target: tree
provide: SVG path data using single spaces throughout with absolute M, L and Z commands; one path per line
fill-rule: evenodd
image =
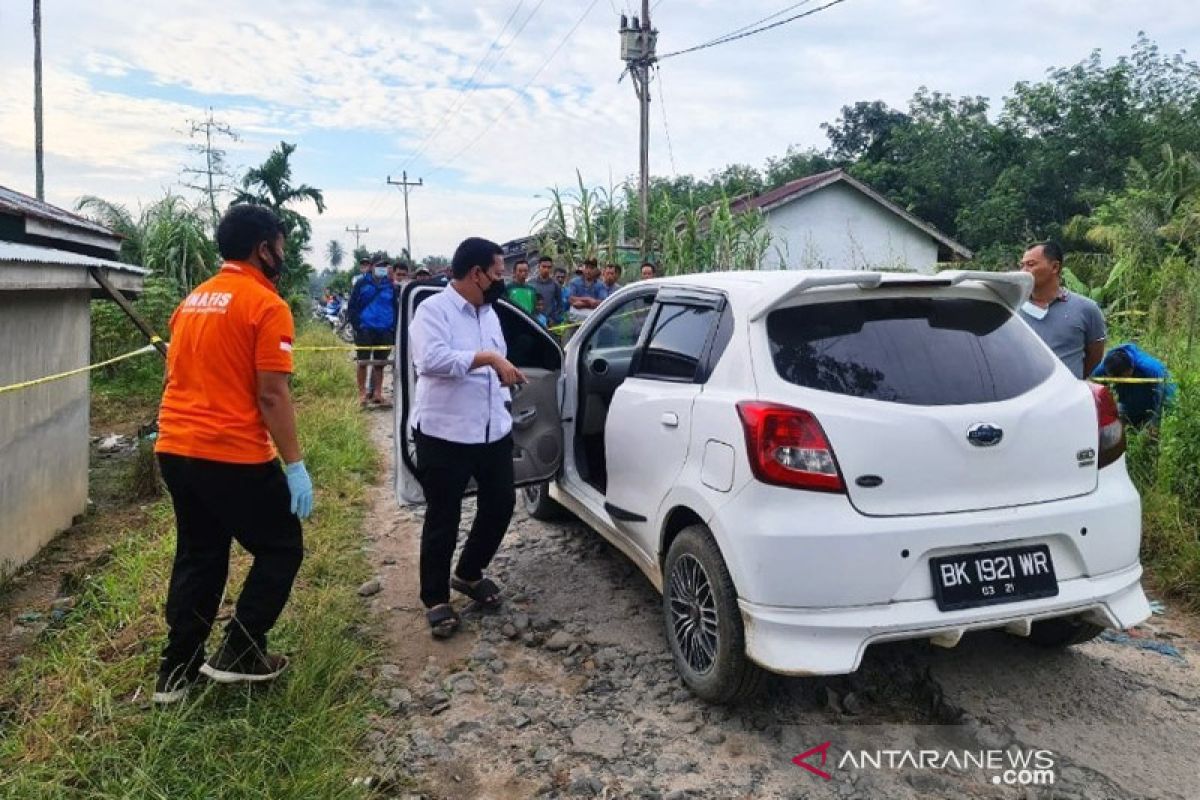
M 911 122 L 909 116 L 891 108 L 881 100 L 869 101 L 860 101 L 851 106 L 843 106 L 838 120 L 833 123 L 822 123 L 821 127 L 830 141 L 828 157 L 843 165 L 854 163 L 861 159 L 878 160 L 883 158 L 885 149 L 893 133 Z
M 343 247 L 339 241 L 335 240 L 331 240 L 327 243 L 326 250 L 326 256 L 329 263 L 335 271 L 339 268 L 345 257 L 345 252 Z
M 207 215 L 179 196 L 168 193 L 161 199 L 139 210 L 135 217 L 125 206 L 93 196 L 84 196 L 77 201 L 76 209 L 123 237 L 119 257 L 121 261 L 150 269 L 144 289 L 133 305 L 154 331 L 165 337 L 170 316 L 183 298 L 198 284 L 215 273 L 219 259 L 214 243 L 209 236 Z M 105 360 L 143 344 L 145 340 L 115 303 L 98 301 L 91 304 L 92 360 Z M 146 374 L 152 386 L 161 367 L 159 359 L 128 362 L 106 369 L 107 373 Z
M 200 183 L 183 183 L 186 187 L 202 193 L 208 201 L 214 235 L 219 222 L 218 197 L 229 189 L 229 181 L 232 177 L 225 163 L 226 150 L 214 145 L 214 137 L 225 137 L 237 142 L 240 138 L 229 125 L 213 118 L 213 111 L 210 106 L 205 120 L 188 120 L 190 128 L 189 135 L 195 137 L 202 132 L 204 136 L 204 143 L 189 144 L 187 149 L 204 157 L 204 167 L 185 167 L 182 171 Z
M 306 289 L 311 267 L 303 262 L 303 255 L 309 248 L 311 226 L 307 218 L 289 206 L 310 202 L 315 205 L 318 213 L 325 211 L 323 192 L 306 184 L 293 185 L 290 158 L 296 149 L 296 145 L 281 141 L 279 147 L 272 151 L 263 164 L 247 171 L 232 204 L 255 204 L 271 208 L 282 220 L 286 232 L 285 253 L 285 271 L 280 281 L 281 294 L 303 293 Z
M 206 216 L 178 195 L 168 193 L 160 200 L 140 210 L 136 218 L 125 206 L 93 196 L 84 196 L 77 201 L 76 208 L 123 237 L 119 256 L 122 261 L 144 267 L 156 275 L 171 282 L 179 298 L 185 296 L 198 284 L 214 273 L 218 262 L 216 247 L 208 234 Z
M 827 171 L 838 165 L 834 160 L 812 148 L 801 150 L 794 145 L 790 145 L 784 157 L 769 157 L 764 172 L 764 184 L 767 189 L 775 188 L 794 180 Z
M 450 266 L 450 260 L 448 257 L 439 255 L 427 255 L 420 261 L 420 266 L 427 268 L 431 274 L 437 274 Z
M 892 124 L 883 140 L 876 139 L 866 146 L 867 154 L 849 168 L 850 173 L 882 192 L 899 205 L 944 231 L 956 233 L 956 217 L 962 207 L 977 200 L 995 182 L 998 165 L 990 155 L 996 145 L 996 128 L 987 118 L 988 100 L 981 97 L 956 98 L 922 87 L 913 96 L 904 122 Z M 845 134 L 848 142 L 864 141 L 860 135 Z

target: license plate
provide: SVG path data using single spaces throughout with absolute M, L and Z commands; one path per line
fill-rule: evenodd
M 929 559 L 935 598 L 939 609 L 944 611 L 1054 596 L 1059 592 L 1048 545 L 1031 546 L 939 557 Z

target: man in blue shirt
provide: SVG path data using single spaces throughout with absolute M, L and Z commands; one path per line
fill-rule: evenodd
M 619 282 L 622 270 L 620 266 L 615 263 L 610 263 L 605 265 L 603 270 L 600 291 L 602 295 L 602 299 L 607 299 L 607 297 L 622 288 Z
M 385 409 L 392 406 L 382 397 L 383 379 L 383 365 L 368 366 L 367 361 L 387 361 L 391 349 L 364 349 L 392 345 L 394 341 L 398 307 L 398 296 L 388 263 L 380 259 L 372 270 L 354 284 L 349 305 L 349 318 L 354 331 L 355 344 L 363 348 L 358 351 L 357 381 L 361 406 L 366 409 L 370 404 Z M 368 368 L 371 372 L 371 379 L 368 384 Z
M 570 307 L 568 319 L 573 322 L 581 322 L 587 318 L 606 296 L 599 278 L 599 267 L 595 258 L 584 259 L 582 275 L 575 277 L 568 285 L 568 300 Z
M 530 285 L 537 293 L 541 301 L 544 313 L 549 323 L 554 324 L 560 323 L 565 312 L 566 305 L 562 295 L 562 288 L 552 275 L 554 265 L 551 256 L 541 256 L 538 261 L 538 276 L 530 281 Z
M 1172 403 L 1177 387 L 1170 380 L 1168 371 L 1161 361 L 1146 353 L 1132 343 L 1125 343 L 1109 351 L 1102 362 L 1092 373 L 1092 377 L 1154 379 L 1158 382 L 1138 383 L 1114 383 L 1121 415 L 1133 426 L 1138 427 L 1147 424 L 1157 424 L 1165 407 Z

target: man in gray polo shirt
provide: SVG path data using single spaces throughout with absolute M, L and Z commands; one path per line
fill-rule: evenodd
M 1063 251 L 1057 243 L 1048 241 L 1029 248 L 1022 257 L 1021 269 L 1034 277 L 1034 286 L 1030 298 L 1020 309 L 1023 318 L 1078 378 L 1090 375 L 1103 358 L 1106 330 L 1103 314 L 1098 305 L 1090 299 L 1069 291 L 1062 286 L 1062 273 Z

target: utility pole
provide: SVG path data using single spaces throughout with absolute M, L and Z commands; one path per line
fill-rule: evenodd
M 213 138 L 214 134 L 236 141 L 240 138 L 227 123 L 215 120 L 213 116 L 213 110 L 210 106 L 206 118 L 201 121 L 189 120 L 191 137 L 203 131 L 205 143 L 188 145 L 188 149 L 203 155 L 205 159 L 205 168 L 184 167 L 183 172 L 201 179 L 200 183 L 184 183 L 183 185 L 206 195 L 210 209 L 213 228 L 215 233 L 220 218 L 216 200 L 217 196 L 228 188 L 228 179 L 232 177 L 225 165 L 226 150 L 213 147 Z
M 409 216 L 409 205 L 408 201 L 409 187 L 416 187 L 423 186 L 423 178 L 419 178 L 415 183 L 408 180 L 406 171 L 403 171 L 401 181 L 393 181 L 388 175 L 387 180 L 388 185 L 393 185 L 400 186 L 403 192 L 404 198 L 405 218 L 406 240 L 406 250 L 409 260 L 413 261 L 413 254 L 411 246 L 411 238 Z
M 625 62 L 633 82 L 640 109 L 640 164 L 639 194 L 641 249 L 643 260 L 648 256 L 650 243 L 648 216 L 649 172 L 649 138 L 650 70 L 656 59 L 655 49 L 658 31 L 653 29 L 650 20 L 649 0 L 642 0 L 641 18 L 633 17 L 631 22 L 623 13 L 619 31 L 621 38 L 621 57 Z
M 346 227 L 345 231 L 354 234 L 355 238 L 355 250 L 358 250 L 360 246 L 360 238 L 361 234 L 369 232 L 369 228 L 360 228 L 356 222 L 355 228 Z
M 45 200 L 44 181 L 44 136 L 43 113 L 41 34 L 41 0 L 33 0 L 34 60 L 34 88 L 35 94 L 34 103 L 35 125 L 35 173 L 36 197 L 40 202 Z

